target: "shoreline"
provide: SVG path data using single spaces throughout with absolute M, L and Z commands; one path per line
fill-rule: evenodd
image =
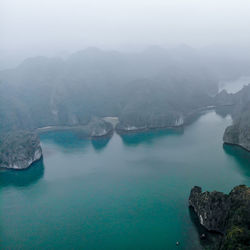
M 240 148 L 249 153 L 250 153 L 250 149 L 248 149 L 240 144 L 233 143 L 227 142 L 223 142 L 223 144 L 232 146 Z
M 206 106 L 208 107 L 203 107 L 196 110 L 187 114 L 185 118 L 187 120 L 183 124 L 175 126 L 171 126 L 153 127 L 149 127 L 139 128 L 131 130 L 121 129 L 117 129 L 115 128 L 116 133 L 120 135 L 129 134 L 141 133 L 146 132 L 158 130 L 162 130 L 169 129 L 178 130 L 183 129 L 187 126 L 191 124 L 194 118 L 199 117 L 197 116 L 202 115 L 205 113 L 216 109 L 216 106 Z
M 3 170 L 8 171 L 24 171 L 29 169 L 36 163 L 40 161 L 43 161 L 43 153 L 40 157 L 40 158 L 37 159 L 32 162 L 28 167 L 24 168 L 17 168 L 5 167 L 1 167 L 0 165 L 0 171 L 5 171 Z
M 99 136 L 87 136 L 84 138 L 95 139 L 109 137 L 116 133 L 119 135 L 132 134 L 147 132 L 159 130 L 168 130 L 166 129 L 177 130 L 183 129 L 187 126 L 191 124 L 193 119 L 197 116 L 202 115 L 203 113 L 211 111 L 216 109 L 216 106 L 206 106 L 208 107 L 203 107 L 196 110 L 187 114 L 186 118 L 186 122 L 180 125 L 174 126 L 151 127 L 137 128 L 129 130 L 123 129 L 118 129 L 117 127 L 118 121 L 115 125 L 110 122 L 113 126 L 113 131 L 105 135 Z M 81 131 L 82 128 L 84 128 L 84 125 L 79 125 L 75 126 L 48 126 L 35 129 L 35 131 L 39 134 L 56 131 L 68 131 L 77 132 Z M 109 117 L 104 117 L 103 119 L 107 118 L 111 118 Z
M 91 139 L 95 140 L 97 139 L 108 138 L 112 136 L 114 132 L 114 129 L 103 135 L 97 136 L 85 136 L 80 134 L 82 129 L 84 129 L 84 125 L 80 126 L 80 125 L 76 126 L 50 126 L 39 128 L 38 127 L 35 131 L 39 134 L 45 134 L 51 132 L 63 131 L 67 131 L 75 133 L 77 137 L 84 139 Z M 79 135 L 77 134 L 78 132 L 79 134 Z

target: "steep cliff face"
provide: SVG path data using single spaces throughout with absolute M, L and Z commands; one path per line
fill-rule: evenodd
M 226 128 L 223 138 L 224 143 L 238 145 L 244 148 L 249 151 L 250 151 L 250 104 L 249 106 L 247 105 L 246 107 L 239 116 L 234 122 L 233 125 L 230 126 Z
M 16 131 L 7 134 L 3 136 L 1 136 L 0 141 L 0 167 L 4 168 L 17 169 L 24 169 L 29 167 L 34 162 L 38 160 L 42 157 L 42 150 L 40 144 L 39 138 L 35 133 L 29 132 L 20 131 Z
M 227 196 L 220 192 L 215 191 L 210 193 L 211 192 L 206 192 L 202 193 L 202 189 L 201 188 L 196 186 L 191 191 L 191 193 L 189 199 L 189 205 L 193 207 L 199 218 L 201 225 L 202 225 L 209 230 L 215 230 L 213 231 L 223 232 L 225 227 L 225 224 L 229 207 Z
M 241 90 L 234 94 L 229 94 L 225 91 L 220 92 L 215 98 L 214 102 L 218 109 L 223 106 L 229 106 L 228 113 L 232 115 L 233 120 L 233 124 L 231 126 L 227 127 L 224 133 L 223 139 L 224 143 L 238 145 L 250 151 L 250 84 L 243 87 Z
M 250 249 L 250 188 L 243 185 L 235 187 L 228 195 L 220 192 L 215 191 L 211 192 L 202 192 L 202 188 L 195 186 L 191 191 L 189 199 L 189 205 L 194 208 L 194 210 L 199 218 L 200 224 L 210 231 L 216 231 L 222 233 L 223 235 L 221 242 L 220 242 L 218 247 L 212 249 L 222 249 L 224 250 L 229 249 L 233 250 L 238 249 Z

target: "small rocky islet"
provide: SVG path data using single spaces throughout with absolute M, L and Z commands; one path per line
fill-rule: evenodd
M 12 131 L 0 137 L 0 167 L 4 168 L 13 169 L 19 170 L 28 168 L 35 162 L 42 158 L 42 150 L 39 138 L 37 134 L 33 132 L 23 131 Z
M 97 138 L 111 136 L 113 132 L 113 125 L 103 119 L 96 118 L 92 118 L 90 122 L 87 125 L 74 127 L 68 127 L 64 126 L 58 127 L 47 127 L 39 129 L 35 132 L 19 130 L 11 131 L 7 133 L 0 136 L 0 167 L 3 168 L 19 170 L 25 169 L 31 166 L 35 162 L 42 158 L 42 149 L 40 144 L 39 133 L 47 132 L 57 130 L 71 130 L 80 138 Z
M 229 194 L 225 194 L 217 191 L 209 192 L 202 192 L 202 188 L 197 186 L 192 188 L 189 198 L 189 206 L 193 208 L 199 220 L 200 224 L 208 230 L 208 231 L 217 232 L 223 236 L 217 238 L 217 241 L 206 247 L 206 249 L 223 250 L 245 250 L 250 249 L 250 188 L 244 185 L 240 185 L 233 188 Z

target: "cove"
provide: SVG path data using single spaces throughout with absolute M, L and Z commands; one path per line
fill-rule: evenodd
M 216 190 L 228 192 L 235 186 L 241 184 L 250 185 L 250 154 L 242 149 L 222 144 L 222 138 L 224 130 L 232 121 L 228 116 L 221 116 L 210 110 L 183 130 L 168 130 L 154 131 L 120 136 L 115 133 L 111 139 L 89 140 L 81 140 L 69 132 L 53 132 L 42 135 L 41 139 L 44 155 L 43 160 L 36 163 L 29 169 L 22 171 L 1 170 L 0 175 L 0 249 L 7 249 L 152 249 L 202 249 L 199 233 L 188 207 L 188 198 L 191 188 L 195 185 L 199 185 L 205 190 Z M 175 245 L 177 241 L 181 242 L 179 246 Z

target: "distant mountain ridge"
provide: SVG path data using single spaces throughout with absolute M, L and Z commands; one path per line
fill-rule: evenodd
M 66 59 L 56 58 L 37 57 L 24 60 L 17 68 L 0 71 L 0 134 L 23 130 L 34 131 L 42 127 L 80 127 L 81 132 L 84 136 L 108 134 L 112 134 L 114 128 L 101 118 L 108 117 L 117 117 L 119 121 L 115 128 L 118 133 L 124 133 L 150 129 L 183 126 L 197 113 L 209 106 L 226 104 L 242 109 L 237 99 L 248 100 L 250 95 L 244 97 L 246 91 L 232 95 L 222 93 L 214 97 L 218 90 L 218 84 L 219 80 L 234 76 L 250 73 L 244 66 L 240 71 L 238 65 L 234 71 L 233 62 L 224 65 L 221 58 L 217 61 L 202 55 L 192 48 L 183 46 L 173 50 L 166 50 L 159 47 L 152 47 L 140 53 L 122 53 L 114 51 L 105 51 L 95 48 L 91 48 L 74 53 Z
M 15 69 L 0 71 L 0 119 L 1 123 L 0 130 L 5 131 L 13 129 L 33 129 L 39 127 L 54 125 L 72 125 L 87 124 L 93 116 L 101 117 L 110 116 L 118 116 L 121 122 L 120 127 L 124 128 L 129 124 L 141 127 L 149 126 L 144 120 L 159 120 L 159 127 L 172 125 L 184 118 L 186 114 L 195 108 L 210 104 L 210 95 L 217 92 L 217 82 L 216 77 L 208 67 L 194 51 L 183 47 L 180 51 L 170 51 L 153 47 L 141 53 L 125 54 L 113 51 L 103 51 L 96 48 L 91 48 L 74 53 L 65 60 L 58 58 L 51 58 L 39 57 L 27 59 Z M 158 123 L 149 125 L 157 128 Z M 134 114 L 139 118 L 134 120 Z

